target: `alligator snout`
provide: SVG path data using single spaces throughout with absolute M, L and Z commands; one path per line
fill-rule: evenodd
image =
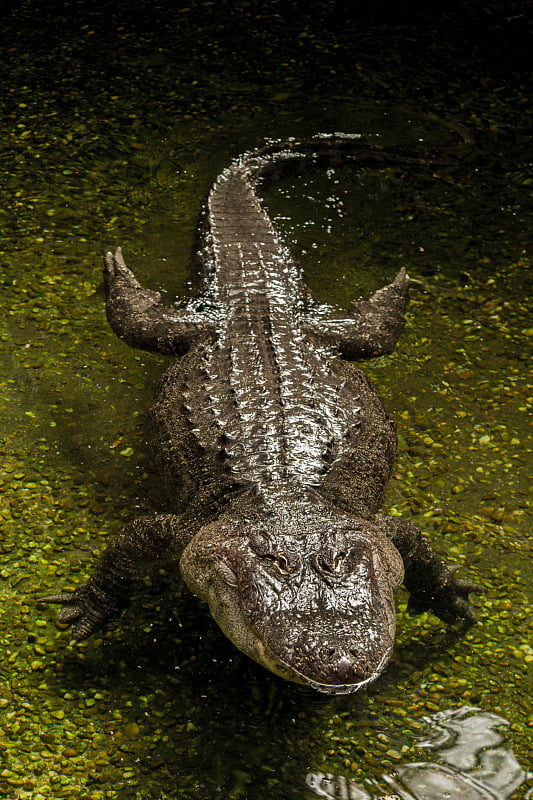
M 373 675 L 374 669 L 365 653 L 360 648 L 353 648 L 346 645 L 337 645 L 333 644 L 324 646 L 320 649 L 319 656 L 323 682 L 328 684 L 343 685 L 355 684 L 370 679 Z

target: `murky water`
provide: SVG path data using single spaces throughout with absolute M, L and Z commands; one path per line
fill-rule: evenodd
M 0 794 L 9 798 L 157 798 L 281 800 L 312 797 L 419 800 L 523 798 L 528 792 L 531 646 L 526 633 L 531 620 L 528 501 L 531 454 L 527 413 L 532 408 L 528 366 L 532 336 L 527 205 L 531 179 L 524 167 L 525 139 L 507 125 L 517 106 L 509 91 L 472 100 L 464 88 L 462 115 L 432 109 L 399 103 L 288 92 L 273 84 L 252 101 L 245 87 L 217 82 L 210 66 L 194 77 L 216 97 L 217 112 L 169 113 L 170 69 L 157 73 L 165 53 L 146 34 L 131 73 L 120 86 L 92 60 L 91 31 L 102 46 L 105 28 L 76 17 L 51 40 L 64 63 L 41 46 L 31 7 L 24 5 L 6 57 L 15 68 L 2 102 L 2 234 L 0 245 L 3 314 L 0 364 L 2 561 L 0 567 L 2 661 Z M 405 265 L 414 280 L 408 325 L 395 354 L 364 365 L 399 425 L 399 456 L 386 507 L 416 522 L 463 575 L 487 585 L 488 595 L 474 599 L 481 624 L 466 631 L 447 630 L 435 617 L 409 618 L 400 592 L 397 650 L 390 668 L 366 694 L 327 699 L 278 680 L 234 650 L 198 603 L 170 576 L 162 576 L 140 590 L 119 629 L 73 649 L 55 622 L 55 609 L 37 605 L 34 598 L 81 581 L 108 540 L 132 516 L 166 508 L 144 441 L 143 416 L 166 360 L 127 348 L 106 326 L 100 268 L 100 250 L 120 243 L 143 283 L 172 297 L 186 295 L 190 283 L 189 260 L 198 209 L 210 182 L 233 156 L 265 140 L 339 130 L 360 133 L 370 142 L 441 150 L 451 162 L 429 171 L 349 169 L 298 174 L 265 188 L 267 203 L 320 300 L 343 307 L 391 279 Z M 71 74 L 73 53 L 83 61 L 87 86 L 77 85 Z M 150 93 L 135 86 L 135 71 L 151 76 Z M 118 33 L 122 48 L 130 46 L 127 25 Z M 116 50 L 110 58 L 115 67 L 127 57 Z M 492 115 L 478 122 L 485 102 Z

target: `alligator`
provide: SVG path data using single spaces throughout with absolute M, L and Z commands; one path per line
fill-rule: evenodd
M 72 642 L 83 640 L 121 614 L 135 585 L 150 569 L 173 563 L 192 592 L 208 603 L 212 617 L 237 648 L 279 676 L 326 693 L 350 693 L 365 687 L 379 676 L 391 658 L 395 633 L 395 588 L 406 585 L 411 612 L 430 611 L 447 623 L 475 620 L 468 593 L 483 591 L 482 586 L 458 579 L 412 522 L 380 513 L 396 450 L 396 430 L 370 380 L 350 362 L 391 353 L 403 328 L 410 279 L 404 270 L 367 300 L 358 300 L 345 315 L 316 301 L 304 282 L 302 273 L 256 192 L 259 183 L 282 170 L 283 165 L 404 164 L 427 170 L 428 159 L 368 145 L 344 133 L 301 142 L 270 143 L 238 158 L 220 174 L 206 198 L 199 229 L 198 285 L 192 298 L 173 307 L 162 304 L 160 293 L 143 288 L 125 262 L 120 248 L 105 255 L 106 310 L 111 327 L 128 345 L 178 356 L 163 376 L 149 416 L 149 434 L 158 469 L 168 489 L 173 512 L 135 518 L 108 545 L 88 582 L 71 591 L 41 599 L 62 605 L 58 621 L 72 627 Z

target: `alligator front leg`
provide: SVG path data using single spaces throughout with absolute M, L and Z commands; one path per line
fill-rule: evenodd
M 404 585 L 410 593 L 408 609 L 413 614 L 430 611 L 448 624 L 461 619 L 473 623 L 477 621 L 474 611 L 469 602 L 469 593 L 483 593 L 487 590 L 483 586 L 467 581 L 461 580 L 456 577 L 457 566 L 448 567 L 433 549 L 427 539 L 414 524 L 397 517 L 379 516 L 375 521 L 392 540 L 403 559 L 405 572 Z
M 128 524 L 114 539 L 104 552 L 93 574 L 87 583 L 81 585 L 73 592 L 48 596 L 38 599 L 42 602 L 62 604 L 62 608 L 58 618 L 61 623 L 72 625 L 72 641 L 78 641 L 86 639 L 113 619 L 119 616 L 127 605 L 134 586 L 154 565 L 170 558 L 177 560 L 188 540 L 180 524 L 180 517 L 169 514 L 138 518 Z
M 201 302 L 197 301 L 195 309 L 192 302 L 182 309 L 168 307 L 161 303 L 160 293 L 143 288 L 125 262 L 119 246 L 114 253 L 108 252 L 104 260 L 104 278 L 107 298 L 106 309 L 108 320 L 115 333 L 130 345 L 148 350 L 179 355 L 187 351 L 198 334 L 211 330 L 213 323 L 207 312 L 200 309 Z
M 321 318 L 319 308 L 317 318 L 308 320 L 308 325 L 315 334 L 339 350 L 341 356 L 350 360 L 364 359 L 378 356 L 392 352 L 404 327 L 404 315 L 408 300 L 409 278 L 403 267 L 392 283 L 376 291 L 370 299 L 357 302 L 349 310 L 346 317 L 336 318 L 329 311 Z

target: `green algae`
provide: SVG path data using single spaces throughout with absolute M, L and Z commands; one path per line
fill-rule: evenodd
M 528 559 L 530 446 L 526 417 L 532 406 L 526 367 L 531 345 L 531 301 L 527 298 L 529 174 L 525 166 L 526 91 L 518 61 L 507 58 L 505 69 L 487 59 L 487 39 L 459 56 L 452 13 L 421 28 L 415 65 L 410 49 L 412 30 L 402 18 L 379 26 L 369 11 L 358 21 L 335 22 L 328 3 L 317 3 L 297 21 L 286 20 L 280 6 L 239 4 L 194 3 L 178 10 L 157 2 L 149 12 L 121 3 L 108 10 L 68 3 L 52 19 L 39 4 L 18 4 L 6 24 L 5 64 L 10 68 L 0 120 L 2 326 L 0 330 L 1 485 L 0 734 L 4 744 L 0 792 L 12 798 L 99 798 L 312 797 L 304 779 L 309 768 L 364 781 L 421 757 L 413 742 L 423 717 L 443 709 L 476 705 L 511 721 L 509 741 L 520 763 L 527 766 L 530 719 L 530 570 Z M 400 595 L 397 646 L 392 666 L 366 695 L 335 699 L 312 696 L 271 676 L 238 654 L 211 623 L 208 613 L 168 575 L 140 590 L 120 628 L 73 649 L 50 607 L 39 606 L 35 598 L 83 581 L 107 540 L 134 514 L 165 508 L 145 445 L 142 418 L 165 360 L 126 348 L 106 328 L 99 260 L 102 250 L 120 243 L 143 281 L 172 297 L 187 292 L 189 254 L 200 201 L 211 180 L 230 158 L 270 137 L 310 135 L 318 130 L 363 130 L 370 140 L 451 149 L 452 165 L 414 174 L 399 170 L 337 170 L 333 176 L 305 175 L 268 188 L 268 201 L 320 299 L 346 308 L 355 296 L 367 294 L 405 265 L 414 279 L 408 327 L 395 354 L 365 365 L 399 426 L 400 454 L 387 499 L 388 511 L 414 519 L 463 574 L 488 586 L 488 596 L 474 598 L 480 624 L 465 632 L 449 630 L 429 615 L 411 619 Z M 491 37 L 509 24 L 494 15 Z M 433 56 L 421 72 L 424 51 Z

